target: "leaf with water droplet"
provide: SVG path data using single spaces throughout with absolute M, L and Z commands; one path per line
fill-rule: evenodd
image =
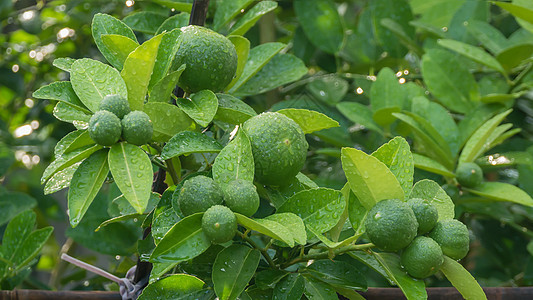
M 176 103 L 186 114 L 203 127 L 208 126 L 213 119 L 216 113 L 218 106 L 218 100 L 216 96 L 212 91 L 208 90 L 203 90 L 191 95 L 189 99 L 181 98 L 177 99 Z
M 397 178 L 405 194 L 409 193 L 413 185 L 414 167 L 413 159 L 408 142 L 402 137 L 396 137 L 379 148 L 371 155 L 377 158 L 386 165 Z
M 313 277 L 308 275 L 304 275 L 305 281 L 305 288 L 304 293 L 307 298 L 311 300 L 337 300 L 338 298 L 337 294 L 332 286 L 324 282 Z
M 465 299 L 478 299 L 480 300 L 487 299 L 485 293 L 479 284 L 471 274 L 459 263 L 453 259 L 452 259 L 444 255 L 444 262 L 441 267 L 441 271 L 452 284 L 461 294 Z
M 275 221 L 266 219 L 252 219 L 240 214 L 236 213 L 235 214 L 237 218 L 237 222 L 248 229 L 253 230 L 270 237 L 283 242 L 291 247 L 295 246 L 294 245 L 294 240 L 293 235 L 290 230 L 283 225 Z
M 238 179 L 249 181 L 253 181 L 255 169 L 251 146 L 249 140 L 244 131 L 239 129 L 234 139 L 229 143 L 224 148 L 216 158 L 212 168 L 213 178 L 221 187 L 223 187 L 232 181 Z
M 92 146 L 87 146 L 77 149 L 65 154 L 58 157 L 45 169 L 41 178 L 41 184 L 45 183 L 52 175 L 85 159 L 95 152 L 103 148 L 102 146 L 98 145 L 94 145 Z
M 58 102 L 53 110 L 53 115 L 59 120 L 65 122 L 71 123 L 78 129 L 85 129 L 88 127 L 88 123 L 92 115 L 92 114 L 88 113 L 73 106 L 71 106 L 63 102 Z
M 219 252 L 213 265 L 212 278 L 216 295 L 222 300 L 236 300 L 244 290 L 255 273 L 259 263 L 261 255 L 259 251 L 244 245 L 234 244 Z
M 342 166 L 351 189 L 365 208 L 370 209 L 376 203 L 381 200 L 397 198 L 403 200 L 404 194 L 402 187 L 394 175 L 387 166 L 376 158 L 356 149 L 350 148 L 342 148 L 341 155 Z
M 72 64 L 74 63 L 76 59 L 74 59 L 66 57 L 62 57 L 54 59 L 53 64 L 56 67 L 66 72 L 70 72 Z
M 127 15 L 123 20 L 124 23 L 131 28 L 136 31 L 151 35 L 154 35 L 157 30 L 162 24 L 166 20 L 167 16 L 158 12 L 152 11 L 142 11 Z
M 285 115 L 295 121 L 301 128 L 305 134 L 311 133 L 317 131 L 328 128 L 339 127 L 339 123 L 327 116 L 319 112 L 305 109 L 297 109 L 289 108 L 277 111 L 277 112 Z
M 150 198 L 153 173 L 152 165 L 148 156 L 145 152 L 136 146 L 123 142 L 112 146 L 109 152 L 109 166 L 115 182 L 125 197 L 135 209 L 139 213 L 143 213 L 147 206 Z M 130 159 L 136 159 L 138 163 L 132 164 Z M 140 170 L 139 166 L 144 166 L 144 169 Z M 143 175 L 139 178 L 137 174 Z
M 171 97 L 172 93 L 178 82 L 181 75 L 187 66 L 182 65 L 175 71 L 174 71 L 160 79 L 153 87 L 150 92 L 149 98 L 148 102 L 168 102 Z M 152 73 L 152 80 L 154 77 Z
M 161 155 L 163 159 L 167 159 L 178 156 L 193 153 L 213 153 L 220 152 L 222 146 L 214 139 L 204 134 L 198 132 L 188 131 L 183 131 L 173 136 L 164 147 Z
M 217 94 L 218 102 L 219 106 L 214 119 L 222 121 L 230 124 L 237 125 L 244 123 L 245 121 L 254 116 L 257 115 L 253 108 L 241 100 L 237 98 L 227 94 Z
M 202 288 L 206 284 L 201 280 L 194 276 L 186 274 L 174 274 L 152 283 L 145 287 L 138 299 L 141 300 L 153 300 L 184 299 L 204 299 L 200 296 L 208 292 Z
M 302 219 L 298 216 L 292 213 L 277 213 L 271 215 L 264 218 L 266 220 L 274 221 L 278 223 L 287 228 L 292 235 L 295 243 L 302 245 L 306 245 L 307 238 L 305 225 Z
M 74 90 L 70 81 L 62 81 L 58 82 L 54 82 L 48 85 L 43 86 L 33 93 L 32 96 L 39 99 L 57 100 L 74 107 L 77 109 L 86 113 L 91 113 L 81 101 L 76 94 Z
M 301 299 L 303 295 L 305 287 L 305 282 L 304 277 L 297 273 L 291 273 L 283 278 L 275 285 L 272 299 L 280 300 L 284 300 Z
M 357 267 L 349 263 L 343 261 L 331 260 L 321 260 L 315 262 L 307 267 L 306 270 L 308 272 L 313 276 L 325 282 L 334 286 L 339 286 L 348 289 L 363 291 L 367 291 L 367 282 L 366 278 Z
M 105 14 L 98 13 L 94 17 L 92 21 L 92 32 L 93 38 L 98 48 L 102 54 L 111 65 L 117 67 L 121 64 L 115 56 L 111 52 L 107 47 L 102 40 L 101 36 L 107 34 L 114 34 L 123 36 L 137 42 L 136 37 L 131 28 L 130 28 L 125 24 L 121 21 L 112 16 Z
M 428 200 L 431 204 L 437 208 L 438 214 L 438 220 L 453 219 L 455 215 L 454 208 L 454 203 L 444 190 L 437 183 L 433 181 L 428 179 L 424 179 L 417 182 L 413 187 L 409 198 L 420 198 Z
M 136 49 L 139 45 L 136 41 L 132 39 L 122 35 L 116 34 L 103 34 L 100 36 L 102 41 L 108 51 L 107 56 L 113 56 L 112 61 L 114 62 L 113 64 L 118 70 L 122 70 L 125 61 L 129 54 Z
M 158 102 L 150 102 L 145 104 L 143 110 L 149 116 L 153 126 L 153 135 L 152 140 L 159 142 L 167 142 L 172 137 L 178 133 L 194 127 L 192 120 L 180 109 L 176 106 L 168 103 Z

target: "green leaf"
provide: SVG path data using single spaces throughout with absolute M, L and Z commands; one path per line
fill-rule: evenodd
M 157 245 L 163 238 L 167 232 L 171 229 L 173 225 L 180 221 L 180 218 L 177 216 L 172 207 L 171 207 L 161 213 L 156 217 L 154 219 L 152 223 L 152 227 L 151 232 L 154 239 L 154 243 Z
M 121 35 L 115 34 L 102 34 L 101 37 L 102 42 L 109 52 L 110 54 L 114 56 L 113 60 L 116 62 L 113 64 L 118 70 L 122 70 L 125 61 L 129 54 L 136 49 L 139 45 L 136 41 L 130 38 Z
M 387 274 L 400 288 L 408 300 L 412 300 L 427 299 L 427 294 L 425 289 L 425 285 L 423 281 L 415 279 L 408 275 L 404 269 L 400 265 L 400 258 L 397 254 L 387 253 L 377 253 L 373 252 L 373 255 L 379 263 L 385 270 Z
M 514 16 L 516 17 L 518 22 L 521 23 L 522 20 L 530 24 L 530 25 L 533 24 L 533 9 L 531 9 L 522 5 L 516 4 L 515 3 L 521 1 L 513 1 L 513 3 L 497 2 L 492 2 L 495 4 L 506 10 Z M 524 4 L 526 3 L 528 2 L 524 2 Z
M 152 72 L 148 86 L 149 93 L 157 92 L 160 93 L 164 92 L 166 99 L 161 101 L 168 101 L 171 90 L 167 92 L 171 87 L 165 86 L 165 91 L 158 91 L 155 89 L 157 84 L 169 75 L 168 73 L 172 65 L 172 62 L 181 44 L 180 36 L 182 31 L 178 28 L 161 34 L 162 38 L 158 47 Z M 181 66 L 174 72 L 178 71 L 183 67 Z M 174 79 L 175 75 L 170 79 Z M 170 81 L 168 78 L 166 82 Z
M 103 148 L 102 146 L 98 145 L 88 146 L 81 148 L 75 150 L 64 155 L 57 157 L 45 170 L 41 178 L 41 184 L 43 184 L 54 174 L 74 164 L 79 162 L 88 157 L 95 152 Z
M 393 20 L 388 18 L 383 18 L 385 19 L 381 19 L 380 24 L 382 26 L 394 34 L 401 44 L 419 56 L 422 56 L 424 51 L 417 43 L 413 38 L 412 31 L 408 26 L 409 33 L 403 28 L 401 24 Z
M 192 1 L 188 0 L 177 0 L 179 1 L 173 0 L 153 0 L 153 2 L 171 9 L 173 9 L 176 11 L 180 11 L 190 13 L 192 9 Z
M 321 233 L 326 232 L 336 225 L 345 209 L 346 201 L 340 191 L 326 188 L 317 188 L 302 191 L 297 193 L 288 199 L 282 206 L 277 209 L 278 213 L 290 212 L 295 214 L 301 218 L 307 227 L 312 228 L 314 232 Z
M 212 168 L 213 178 L 216 183 L 223 187 L 232 181 L 238 179 L 240 179 L 252 182 L 254 177 L 255 167 L 250 142 L 244 131 L 239 129 L 234 139 L 224 147 L 220 153 L 216 158 Z
M 344 187 L 341 190 L 341 192 L 347 200 L 348 214 L 349 220 L 352 227 L 356 232 L 356 235 L 362 232 L 364 232 L 363 228 L 364 222 L 363 222 L 367 215 L 368 209 L 363 206 L 359 200 L 351 190 L 349 183 L 346 183 Z
M 447 51 L 438 49 L 434 49 L 427 51 L 422 58 L 421 68 L 424 80 L 430 92 L 443 104 L 449 109 L 457 112 L 466 113 L 474 108 L 479 99 L 479 88 L 471 72 L 452 54 Z
M 227 91 L 233 87 L 237 83 L 243 72 L 250 52 L 250 41 L 244 37 L 236 35 L 228 36 L 228 38 L 232 43 L 235 47 L 237 54 L 238 59 L 237 63 L 237 67 L 235 75 L 231 82 L 223 90 Z M 270 2 L 269 0 L 264 2 Z
M 62 81 L 60 82 L 54 82 L 46 86 L 40 88 L 31 95 L 31 96 L 39 99 L 43 99 L 56 100 L 77 108 L 78 109 L 87 113 L 91 113 L 80 100 L 74 91 L 71 82 L 67 81 Z
M 533 43 L 523 43 L 525 44 L 512 45 L 504 49 L 497 54 L 496 58 L 504 68 L 505 70 L 510 71 L 514 68 L 521 65 L 526 60 L 532 56 L 533 52 Z
M 420 198 L 428 200 L 431 204 L 437 208 L 438 214 L 438 220 L 442 220 L 453 219 L 455 216 L 454 207 L 454 203 L 445 191 L 435 182 L 427 179 L 424 179 L 419 181 L 414 185 L 409 198 Z
M 143 213 L 147 205 L 150 198 L 153 173 L 152 165 L 148 156 L 143 150 L 136 146 L 122 142 L 112 146 L 109 152 L 109 168 L 117 185 L 126 198 L 138 213 Z
M 273 10 L 278 6 L 276 1 L 261 1 L 254 6 L 243 15 L 231 28 L 230 35 L 243 35 L 264 15 Z
M 75 59 L 70 58 L 66 57 L 61 57 L 63 58 L 58 58 L 54 59 L 53 64 L 56 67 L 64 71 L 69 72 L 70 72 L 72 64 L 75 62 Z
M 157 57 L 157 53 L 163 34 L 160 34 L 145 42 L 132 52 L 128 56 L 124 63 L 124 66 L 120 74 L 124 80 L 125 84 L 127 87 L 127 97 L 131 110 L 142 110 L 147 92 L 149 83 L 154 69 L 154 65 Z
M 366 265 L 373 270 L 380 274 L 383 278 L 387 280 L 390 285 L 394 285 L 396 284 L 394 280 L 390 277 L 382 264 L 375 257 L 373 252 L 357 251 L 353 251 L 348 253 L 348 255 L 358 260 Z
M 194 258 L 202 253 L 210 247 L 211 243 L 209 239 L 202 230 L 202 220 L 203 213 L 198 213 L 189 216 L 181 220 L 173 226 L 158 244 L 154 250 L 150 258 L 151 262 L 156 263 L 171 262 L 176 263 Z
M 196 122 L 203 127 L 207 127 L 214 117 L 217 111 L 218 105 L 218 100 L 216 96 L 212 91 L 208 90 L 203 90 L 198 92 L 191 95 L 190 98 L 178 98 L 175 103 L 191 118 Z
M 84 133 L 87 131 L 85 130 L 76 130 L 71 132 L 70 132 L 66 135 L 58 142 L 54 148 L 54 157 L 58 157 L 64 154 L 66 149 L 79 137 Z
M 58 102 L 53 110 L 53 114 L 58 120 L 71 123 L 78 129 L 85 129 L 88 127 L 88 123 L 92 115 L 75 107 L 66 104 L 62 102 Z
M 267 270 L 260 271 L 256 273 L 255 280 L 255 286 L 256 286 L 260 289 L 265 290 L 270 288 L 274 288 L 277 283 L 286 276 L 289 274 L 285 271 L 284 271 L 277 269 L 265 269 Z
M 266 43 L 255 47 L 250 50 L 245 66 L 241 75 L 237 81 L 229 91 L 232 94 L 249 80 L 255 75 L 277 54 L 283 49 L 286 45 L 282 43 Z
M 112 200 L 112 204 L 121 215 L 127 215 L 137 213 L 136 209 L 132 206 L 124 196 L 125 195 L 121 195 Z M 143 214 L 147 214 L 152 211 L 161 199 L 161 195 L 152 191 L 147 206 Z
M 272 299 L 287 300 L 297 299 L 301 299 L 304 292 L 305 286 L 305 282 L 304 277 L 297 273 L 291 273 L 284 277 L 275 285 Z
M 305 280 L 305 288 L 304 293 L 306 297 L 310 300 L 337 300 L 338 296 L 332 286 L 328 284 L 314 278 L 310 276 L 304 276 Z
M 127 99 L 127 92 L 126 85 L 117 70 L 107 65 L 95 60 L 85 58 L 77 60 L 72 64 L 71 75 L 70 73 L 72 86 L 77 95 L 83 104 L 93 112 L 98 111 L 101 100 L 107 95 L 117 94 Z
M 53 226 L 49 226 L 34 231 L 28 235 L 28 236 L 14 254 L 12 261 L 16 266 L 16 271 L 19 271 L 27 267 L 32 261 L 40 252 L 44 245 L 51 235 L 53 231 Z
M 87 146 L 91 146 L 95 145 L 95 143 L 91 138 L 87 130 L 82 130 L 79 135 L 70 143 L 66 146 L 60 154 L 55 153 L 56 156 L 59 156 Z M 57 150 L 57 145 L 56 148 Z
M 390 68 L 383 68 L 378 74 L 376 80 L 372 85 L 370 93 L 370 103 L 374 113 L 373 118 L 377 123 L 383 126 L 391 124 L 395 119 L 390 113 L 400 111 L 405 105 L 406 96 L 403 88 L 398 81 L 398 78 Z
M 506 76 L 506 72 L 498 61 L 494 57 L 487 53 L 482 49 L 462 42 L 448 39 L 440 39 L 437 43 L 442 46 L 446 48 L 456 52 L 466 57 L 471 59 L 476 62 L 486 66 L 499 72 Z
M 17 251 L 22 245 L 27 237 L 28 237 L 35 227 L 36 215 L 32 210 L 26 210 L 16 215 L 8 224 L 3 235 L 2 241 L 2 245 L 0 247 L 0 255 L 8 261 L 13 262 L 15 255 Z M 1 261 L 0 264 L 1 267 Z
M 427 171 L 447 177 L 451 177 L 451 178 L 455 177 L 455 174 L 448 170 L 448 169 L 438 162 L 428 157 L 414 153 L 413 152 L 414 165 L 416 168 Z
M 444 263 L 440 269 L 447 278 L 452 284 L 461 294 L 464 298 L 468 300 L 472 299 L 478 300 L 487 299 L 487 298 L 483 290 L 479 285 L 471 274 L 460 264 L 454 260 L 444 255 Z
M 51 194 L 70 186 L 70 183 L 74 173 L 81 163 L 79 162 L 58 172 L 51 176 L 49 180 L 46 183 L 43 191 L 45 195 Z
M 323 114 L 315 111 L 303 109 L 296 109 L 291 108 L 287 109 L 283 109 L 278 111 L 277 112 L 285 115 L 293 120 L 298 124 L 305 134 L 311 133 L 317 131 L 328 128 L 339 127 L 339 123 L 338 122 Z
M 464 188 L 468 191 L 476 195 L 492 200 L 499 201 L 503 201 L 516 203 L 528 206 L 533 206 L 533 199 L 523 190 L 513 185 L 507 183 L 499 182 L 485 182 L 471 189 Z
M 294 239 L 291 231 L 284 226 L 279 223 L 275 221 L 264 219 L 252 219 L 238 213 L 235 213 L 238 223 L 248 229 L 253 230 L 277 240 L 281 241 L 292 247 L 294 246 Z
M 186 274 L 174 274 L 150 284 L 143 289 L 141 294 L 138 299 L 141 300 L 145 299 L 148 300 L 165 300 L 172 299 L 179 300 L 192 299 L 192 297 L 198 297 L 200 292 L 205 284 L 203 281 L 196 277 Z
M 271 59 L 262 69 L 239 88 L 235 93 L 236 95 L 245 96 L 263 93 L 283 85 L 297 80 L 306 74 L 308 70 L 302 61 L 292 54 L 278 54 Z
M 459 162 L 472 162 L 484 153 L 486 150 L 487 145 L 486 144 L 492 133 L 505 118 L 506 116 L 510 114 L 512 110 L 508 110 L 495 116 L 487 121 L 474 132 L 467 141 L 463 149 L 459 158 Z
M 292 213 L 276 213 L 265 217 L 265 220 L 275 221 L 276 222 L 287 228 L 292 235 L 295 243 L 302 245 L 306 245 L 307 237 L 305 225 L 302 219 L 298 216 Z
M 151 119 L 153 126 L 153 140 L 159 142 L 165 142 L 178 133 L 191 128 L 191 126 L 194 126 L 191 119 L 181 110 L 177 107 L 168 103 L 158 102 L 145 103 L 143 110 Z
M 463 4 L 466 0 L 455 1 L 441 0 L 426 1 L 424 0 L 411 0 L 410 4 L 415 15 L 422 14 L 420 20 L 434 26 L 441 28 L 445 26 L 448 26 L 454 14 Z
M 371 155 L 377 158 L 388 167 L 398 180 L 405 194 L 409 193 L 413 185 L 414 167 L 413 157 L 411 153 L 409 143 L 402 137 L 396 137 L 379 148 Z
M 158 29 L 166 19 L 167 17 L 158 13 L 149 11 L 143 11 L 141 12 L 137 12 L 129 15 L 122 20 L 127 25 L 132 29 L 136 31 L 148 34 L 154 35 Z
M 294 0 L 294 11 L 306 35 L 311 43 L 322 51 L 332 54 L 338 53 L 342 46 L 344 38 L 344 30 L 341 19 L 334 2 L 330 0 L 316 0 L 312 1 L 300 0 Z
M 469 43 L 474 43 L 474 38 L 468 34 L 465 24 L 474 20 L 489 21 L 489 2 L 481 0 L 475 0 L 473 1 L 466 1 L 456 12 L 448 25 L 447 35 L 456 40 Z
M 213 30 L 218 31 L 225 25 L 241 13 L 242 10 L 247 8 L 254 0 L 234 0 L 232 1 L 222 1 L 217 5 L 217 9 L 214 16 L 213 23 Z
M 212 278 L 215 292 L 219 299 L 224 300 L 236 300 L 244 290 L 255 273 L 259 263 L 261 254 L 258 250 L 252 249 L 246 246 L 234 244 L 221 251 L 217 256 L 213 266 Z
M 155 34 L 157 35 L 166 31 L 169 32 L 176 29 L 189 25 L 190 14 L 185 12 L 180 12 L 182 13 L 177 14 L 166 19 L 157 30 Z M 178 10 L 181 11 L 185 11 L 183 10 Z
M 101 36 L 108 34 L 114 34 L 123 36 L 137 42 L 136 37 L 131 28 L 130 28 L 125 24 L 121 21 L 109 15 L 105 14 L 98 13 L 93 17 L 92 24 L 92 35 L 95 42 L 98 48 L 102 54 L 110 64 L 116 67 L 121 66 L 120 60 L 104 43 Z
M 81 163 L 75 172 L 72 178 L 70 188 L 68 194 L 68 213 L 71 226 L 76 227 L 82 219 L 104 182 L 109 172 L 109 168 L 107 159 L 108 151 L 107 149 L 102 149 L 94 153 Z
M 237 98 L 227 94 L 217 94 L 218 102 L 218 109 L 214 118 L 215 120 L 219 120 L 230 124 L 237 125 L 244 123 L 248 119 L 258 114 L 253 110 L 253 108 L 241 100 Z
M 167 103 L 171 97 L 181 75 L 185 69 L 185 65 L 181 65 L 177 70 L 172 72 L 164 77 L 159 81 L 155 84 L 150 93 L 148 102 L 163 102 Z
M 164 147 L 161 155 L 164 160 L 169 159 L 177 156 L 184 155 L 192 153 L 201 153 L 205 152 L 212 153 L 220 152 L 222 150 L 222 146 L 218 142 L 212 138 L 204 134 L 197 132 L 188 131 L 184 131 L 179 133 L 172 137 L 169 141 Z
M 506 37 L 497 29 L 486 22 L 477 20 L 471 20 L 466 26 L 469 33 L 473 36 L 489 51 L 493 54 L 496 55 L 504 49 L 509 43 Z
M 341 155 L 342 166 L 351 188 L 353 192 L 357 197 L 363 206 L 369 209 L 376 203 L 382 200 L 395 198 L 404 200 L 404 193 L 400 184 L 392 172 L 380 161 L 376 158 L 356 149 L 350 148 L 342 148 Z
M 379 125 L 374 121 L 373 117 L 373 113 L 371 109 L 367 106 L 356 102 L 341 102 L 336 106 L 339 111 L 349 120 L 357 124 L 359 124 L 367 128 L 383 135 L 383 131 Z
M 331 75 L 329 76 L 316 78 L 308 84 L 306 86 L 307 90 L 313 95 L 313 97 L 329 105 L 334 105 L 340 101 L 341 101 L 348 91 L 349 83 L 345 80 L 335 75 Z
M 0 226 L 5 224 L 15 216 L 19 215 L 18 214 L 31 209 L 37 205 L 37 201 L 32 197 L 25 193 L 17 192 L 7 192 L 0 189 Z
M 312 276 L 333 286 L 339 286 L 348 289 L 361 290 L 363 291 L 367 289 L 367 281 L 365 276 L 354 266 L 348 263 L 339 261 L 329 260 L 321 260 L 314 262 L 305 269 L 305 271 L 310 273 Z
M 133 220 L 136 222 L 138 222 L 140 218 L 145 217 L 145 215 L 143 214 L 133 213 L 131 214 L 127 214 L 118 216 L 107 220 L 101 223 L 94 231 L 97 232 L 104 227 L 109 225 L 115 223 L 123 222 L 129 220 Z

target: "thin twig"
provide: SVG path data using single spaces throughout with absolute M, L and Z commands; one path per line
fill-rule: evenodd
M 88 271 L 106 278 L 117 283 L 117 284 L 121 284 L 122 280 L 118 277 L 110 273 L 99 268 L 72 257 L 65 253 L 61 254 L 61 259 L 79 267 Z
M 243 239 L 249 243 L 252 247 L 260 251 L 262 255 L 268 263 L 272 268 L 277 269 L 277 267 L 275 263 L 273 262 L 272 258 L 268 255 L 267 250 L 269 248 L 262 248 L 257 245 L 248 235 L 240 232 L 238 232 L 242 239 Z

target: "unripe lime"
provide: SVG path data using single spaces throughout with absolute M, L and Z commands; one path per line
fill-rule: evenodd
M 296 122 L 282 114 L 274 112 L 267 112 L 253 117 L 249 119 L 244 123 L 243 128 L 250 140 L 255 164 L 255 176 L 258 182 L 268 185 L 280 186 L 285 184 L 301 170 L 306 160 L 308 145 L 302 130 Z
M 98 144 L 104 146 L 110 146 L 116 143 L 119 139 L 121 135 L 122 129 L 121 123 L 119 118 L 115 115 L 108 111 L 103 110 L 101 111 L 97 111 L 90 119 L 88 128 L 89 136 Z
M 430 232 L 429 236 L 437 242 L 441 247 L 444 254 L 451 258 L 458 260 L 466 256 L 469 250 L 469 233 L 466 225 L 455 219 L 451 219 L 438 222 L 434 229 Z
M 415 216 L 412 210 L 408 204 L 398 199 L 381 200 L 373 206 L 369 211 L 365 220 L 365 224 L 366 232 L 371 242 L 384 251 L 393 252 L 404 248 L 410 244 L 415 237 L 417 233 L 418 224 Z
M 438 219 L 438 209 L 434 206 L 427 200 L 419 198 L 413 198 L 408 200 L 408 203 L 413 211 L 419 225 L 418 228 L 418 234 L 421 235 L 426 233 L 432 230 L 437 223 Z
M 99 108 L 100 110 L 104 110 L 109 111 L 116 115 L 118 118 L 122 119 L 126 115 L 131 112 L 128 101 L 120 95 L 106 95 L 100 103 Z
M 483 177 L 483 173 L 481 169 L 477 164 L 469 162 L 470 163 L 462 163 L 457 167 L 456 174 L 456 178 L 459 183 L 463 186 L 470 188 L 475 187 L 482 183 Z
M 239 213 L 249 217 L 253 215 L 258 209 L 260 204 L 260 199 L 255 186 L 252 182 L 240 179 L 238 179 L 229 183 L 226 187 L 224 191 L 224 195 L 225 205 L 229 207 L 233 212 Z
M 186 216 L 199 212 L 204 212 L 212 206 L 222 204 L 223 200 L 223 195 L 219 187 L 211 178 L 201 175 L 186 180 L 179 192 L 178 204 L 182 213 Z
M 237 67 L 237 54 L 234 46 L 229 39 L 222 35 L 204 27 L 193 25 L 180 28 L 182 32 L 180 36 L 181 43 L 175 57 L 174 65 L 176 68 L 185 63 L 186 67 L 181 75 L 179 81 L 179 86 L 189 93 L 194 93 L 206 89 L 216 92 L 222 91 L 231 81 L 235 74 Z
M 232 240 L 237 230 L 237 220 L 235 214 L 228 208 L 224 206 L 220 205 L 216 205 L 209 208 L 204 214 L 202 218 L 202 230 L 211 241 L 211 242 L 216 244 L 228 242 L 228 241 Z
M 443 253 L 439 244 L 429 237 L 419 236 L 413 240 L 413 242 L 405 249 L 403 251 L 401 255 L 401 263 L 405 268 L 408 274 L 416 278 L 422 279 L 432 275 L 438 271 L 444 262 Z
M 153 134 L 153 126 L 151 121 L 149 117 L 145 112 L 139 111 L 133 111 L 123 117 L 122 122 L 123 131 L 122 133 L 124 138 L 128 143 L 140 146 L 150 142 Z

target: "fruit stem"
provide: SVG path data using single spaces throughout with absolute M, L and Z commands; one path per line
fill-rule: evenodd
M 358 244 L 345 246 L 337 249 L 329 249 L 325 251 L 319 253 L 315 253 L 301 256 L 294 259 L 282 265 L 280 269 L 284 269 L 294 264 L 302 262 L 306 262 L 310 260 L 327 259 L 333 259 L 333 257 L 344 253 L 353 251 L 369 249 L 376 246 L 372 243 L 368 243 L 366 244 Z
M 262 255 L 268 263 L 270 267 L 274 269 L 278 269 L 278 268 L 270 256 L 268 255 L 267 250 L 269 248 L 272 241 L 268 243 L 267 247 L 263 248 L 259 247 L 247 234 L 241 233 L 239 230 L 238 232 L 242 239 L 246 241 L 254 248 L 260 251 Z
M 172 181 L 174 185 L 178 184 L 179 180 L 179 177 L 173 164 L 172 159 L 166 159 L 165 162 L 167 167 L 167 171 L 168 171 L 171 177 Z

